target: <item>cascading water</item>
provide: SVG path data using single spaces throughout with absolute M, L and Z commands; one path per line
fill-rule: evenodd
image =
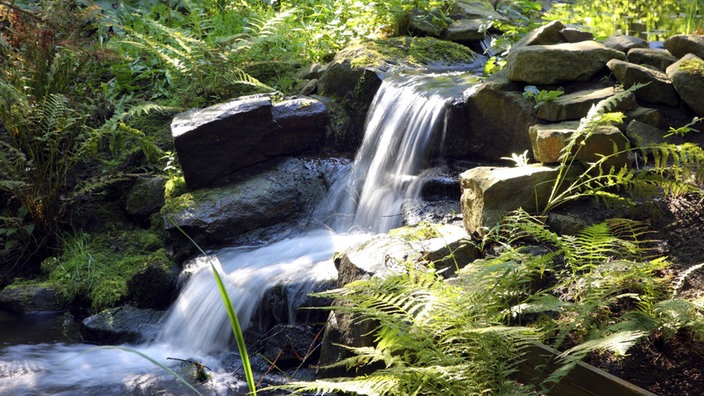
M 231 346 L 232 332 L 210 269 L 211 262 L 223 276 L 243 328 L 250 325 L 257 305 L 268 288 L 280 284 L 300 285 L 289 300 L 294 311 L 315 284 L 337 278 L 332 255 L 368 233 L 384 232 L 402 223 L 402 203 L 416 198 L 419 190 L 417 176 L 432 158 L 444 131 L 446 95 L 438 94 L 443 89 L 457 88 L 458 82 L 451 78 L 442 86 L 422 86 L 417 77 L 406 76 L 398 79 L 386 78 L 370 107 L 364 140 L 349 172 L 332 186 L 328 197 L 312 216 L 326 224 L 311 230 L 302 231 L 298 236 L 261 246 L 227 248 L 193 260 L 186 265 L 187 282 L 177 300 L 169 310 L 156 341 L 132 347 L 162 364 L 169 364 L 168 357 L 195 358 L 222 375 L 208 384 L 209 392 L 221 393 L 233 387 L 222 363 Z M 0 394 L 145 394 L 159 389 L 170 377 L 151 362 L 135 354 L 113 349 L 90 350 L 84 345 L 42 344 L 38 345 L 17 345 L 0 349 Z

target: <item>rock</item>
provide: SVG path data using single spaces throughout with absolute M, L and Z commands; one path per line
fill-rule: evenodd
M 648 48 L 648 42 L 644 39 L 628 35 L 613 35 L 602 42 L 606 47 L 610 48 L 626 53 L 633 48 Z
M 448 277 L 457 269 L 457 265 L 462 266 L 477 258 L 478 250 L 472 245 L 467 243 L 468 234 L 460 227 L 448 225 L 422 225 L 418 227 L 403 227 L 392 231 L 388 234 L 380 234 L 358 242 L 335 257 L 335 263 L 338 269 L 337 287 L 341 287 L 353 281 L 375 277 L 385 277 L 391 274 L 405 272 L 409 262 L 425 266 L 428 260 L 434 261 L 436 268 Z M 349 350 L 340 346 L 372 346 L 374 340 L 373 331 L 377 325 L 370 321 L 360 321 L 349 314 L 338 311 L 332 311 L 326 324 L 321 348 L 320 365 L 324 366 L 338 362 L 349 355 Z M 326 374 L 338 374 L 345 371 L 333 370 Z M 454 254 L 454 259 L 448 257 Z
M 575 92 L 561 96 L 555 100 L 546 102 L 541 105 L 537 111 L 537 116 L 542 119 L 554 122 L 568 120 L 575 120 L 584 117 L 592 106 L 598 102 L 614 95 L 617 90 L 613 87 L 606 87 L 608 88 L 584 90 Z M 633 109 L 637 104 L 634 95 L 630 94 L 628 98 L 620 103 L 618 109 L 613 109 L 623 111 Z
M 474 19 L 461 19 L 452 21 L 443 35 L 443 39 L 450 41 L 461 43 L 467 43 L 475 41 L 482 41 L 485 37 L 485 31 L 483 30 L 484 20 L 476 18 Z
M 232 240 L 248 232 L 277 224 L 288 223 L 306 215 L 324 196 L 338 168 L 344 165 L 346 161 L 290 158 L 273 164 L 271 169 L 262 169 L 242 174 L 227 185 L 190 192 L 175 198 L 161 209 L 166 229 L 178 236 L 177 226 L 188 232 L 202 247 L 220 245 Z
M 140 309 L 129 306 L 124 306 L 103 311 L 95 315 L 90 316 L 82 321 L 80 328 L 81 335 L 85 341 L 103 345 L 108 344 L 141 343 L 153 340 L 157 335 L 159 331 L 159 323 L 163 315 L 163 311 L 157 311 L 145 309 Z
M 569 140 L 577 130 L 580 122 L 574 121 L 552 124 L 541 124 L 532 126 L 529 131 L 533 149 L 533 154 L 536 160 L 544 164 L 559 163 L 561 155 Z M 579 150 L 574 158 L 581 162 L 588 163 L 594 162 L 600 159 L 602 155 L 613 155 L 615 147 L 618 151 L 626 150 L 627 140 L 616 126 L 610 125 L 599 125 L 590 134 L 588 138 L 584 143 L 577 146 Z M 614 158 L 611 158 L 604 163 L 605 167 L 626 165 L 627 157 L 625 153 Z
M 504 69 L 508 78 L 514 81 L 521 81 L 531 84 L 544 85 L 567 81 L 586 81 L 590 79 L 603 69 L 607 62 L 612 59 L 625 59 L 625 54 L 619 51 L 608 48 L 594 41 L 582 41 L 584 42 L 547 45 L 534 45 L 513 47 L 509 53 Z
M 561 21 L 553 21 L 531 31 L 521 38 L 514 46 L 514 48 L 518 46 L 548 45 L 564 43 L 568 42 L 562 32 L 567 28 Z
M 310 325 L 324 323 L 328 315 L 328 311 L 314 308 L 329 307 L 333 301 L 311 296 L 310 294 L 335 289 L 336 279 L 332 278 L 300 283 L 289 283 L 276 285 L 265 292 L 254 313 L 249 328 L 252 332 L 259 334 L 267 333 L 281 323 L 292 323 Z
M 661 72 L 642 66 L 620 60 L 612 59 L 607 65 L 615 77 L 625 88 L 629 88 L 636 83 L 649 84 L 636 90 L 635 94 L 638 99 L 649 103 L 658 104 L 662 104 L 674 107 L 679 104 L 679 97 L 667 75 Z
M 560 33 L 566 42 L 573 43 L 584 41 L 590 41 L 594 40 L 594 36 L 591 32 L 587 32 L 572 28 L 565 28 L 561 30 L 560 29 Z
M 65 309 L 63 301 L 60 297 L 57 289 L 49 284 L 37 283 L 33 284 L 28 283 L 9 285 L 0 291 L 0 308 L 2 309 L 21 314 L 30 313 L 59 312 Z
M 495 75 L 489 80 L 473 87 L 465 92 L 464 107 L 467 126 L 463 128 L 448 128 L 447 135 L 447 150 L 455 155 L 493 161 L 497 161 L 502 157 L 510 156 L 514 153 L 520 153 L 530 149 L 530 140 L 528 134 L 528 127 L 540 122 L 534 113 L 532 104 L 523 97 L 522 92 L 506 90 L 510 85 L 508 80 L 502 75 Z
M 159 175 L 154 177 L 142 177 L 137 180 L 127 194 L 126 201 L 126 212 L 131 215 L 143 216 L 147 216 L 159 209 L 164 203 L 164 188 L 167 180 Z
M 626 60 L 629 62 L 641 65 L 647 65 L 652 66 L 664 72 L 666 68 L 677 60 L 669 51 L 662 49 L 640 48 L 633 48 L 628 51 Z
M 143 268 L 135 272 L 127 281 L 128 294 L 131 301 L 139 308 L 145 308 L 161 310 L 166 309 L 173 302 L 177 292 L 177 284 L 179 272 L 179 268 L 174 265 L 170 262 L 154 261 L 143 264 Z
M 704 116 L 704 102 L 701 97 L 704 93 L 704 60 L 693 54 L 688 54 L 667 68 L 667 76 L 670 78 L 675 89 L 681 98 L 687 105 L 691 109 L 699 116 Z
M 323 139 L 328 119 L 328 112 L 324 103 L 312 98 L 299 98 L 286 100 L 273 105 L 269 96 L 255 95 L 237 99 L 203 109 L 195 109 L 176 115 L 171 124 L 172 133 L 187 186 L 191 190 L 211 185 L 239 170 L 275 157 L 306 152 L 316 149 Z
M 452 7 L 448 14 L 453 19 L 470 18 L 477 18 L 487 20 L 504 21 L 508 20 L 505 16 L 488 6 L 486 2 L 466 0 L 459 0 L 452 3 Z
M 627 120 L 626 125 L 632 120 L 636 120 L 660 128 L 665 126 L 665 120 L 661 112 L 657 109 L 639 106 L 634 109 L 630 111 L 625 113 Z
M 558 174 L 557 169 L 541 165 L 534 164 L 520 167 L 478 167 L 466 171 L 459 176 L 462 189 L 461 205 L 465 229 L 471 234 L 476 232 L 482 235 L 499 223 L 504 216 L 511 211 L 521 208 L 529 212 L 537 212 L 546 205 L 554 181 Z
M 628 125 L 626 129 L 626 135 L 631 142 L 633 146 L 644 148 L 664 143 L 670 143 L 679 144 L 684 143 L 682 139 L 676 136 L 672 136 L 666 139 L 665 137 L 666 133 L 665 131 L 652 125 L 647 124 L 633 119 Z
M 704 36 L 700 35 L 688 35 L 680 34 L 669 37 L 663 44 L 665 48 L 676 58 L 680 58 L 689 53 L 691 53 L 699 57 L 704 59 Z
M 266 360 L 275 364 L 277 368 L 282 369 L 296 368 L 305 363 L 314 363 L 319 355 L 319 350 L 314 348 L 318 331 L 313 327 L 309 325 L 285 324 L 278 324 L 255 342 L 252 349 L 254 354 L 263 356 Z
M 548 214 L 546 222 L 549 227 L 559 235 L 576 235 L 589 225 L 586 221 L 577 217 L 568 215 L 551 212 Z

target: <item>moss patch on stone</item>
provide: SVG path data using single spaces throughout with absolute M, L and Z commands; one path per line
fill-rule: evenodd
M 352 66 L 363 68 L 385 69 L 394 66 L 398 67 L 421 68 L 439 64 L 453 65 L 472 62 L 476 59 L 476 54 L 466 46 L 452 42 L 429 37 L 396 37 L 388 39 L 381 39 L 358 44 L 345 49 L 346 56 L 351 59 Z
M 704 60 L 695 58 L 691 59 L 688 59 L 681 62 L 679 66 L 679 70 L 690 74 L 699 76 L 700 77 L 704 77 Z

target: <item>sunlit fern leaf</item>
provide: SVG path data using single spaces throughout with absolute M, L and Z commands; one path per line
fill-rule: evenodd
M 317 394 L 341 393 L 348 394 L 368 395 L 372 396 L 394 394 L 393 391 L 398 387 L 400 380 L 398 377 L 390 375 L 385 376 L 377 374 L 372 376 L 359 376 L 352 378 L 342 378 L 326 380 L 317 380 L 309 382 L 291 382 L 277 388 L 291 391 L 295 394 L 314 392 Z

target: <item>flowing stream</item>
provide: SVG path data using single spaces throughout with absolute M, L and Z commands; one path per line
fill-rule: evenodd
M 168 358 L 197 359 L 214 372 L 212 380 L 202 386 L 204 393 L 225 394 L 237 389 L 244 391 L 243 382 L 230 374 L 224 362 L 232 353 L 232 331 L 211 271 L 212 262 L 224 279 L 242 326 L 251 326 L 258 303 L 267 289 L 284 283 L 289 291 L 289 319 L 318 283 L 336 279 L 337 275 L 332 259 L 333 253 L 370 234 L 384 232 L 402 224 L 402 203 L 418 198 L 420 186 L 418 175 L 438 155 L 445 129 L 446 102 L 467 87 L 467 73 L 448 73 L 432 78 L 407 75 L 397 78 L 385 78 L 370 108 L 363 143 L 348 173 L 333 184 L 328 196 L 310 217 L 324 223 L 300 232 L 297 236 L 260 246 L 242 246 L 226 248 L 192 260 L 184 267 L 187 280 L 179 296 L 165 316 L 161 330 L 155 340 L 146 344 L 103 348 L 61 341 L 0 344 L 0 394 L 22 395 L 139 394 L 188 394 L 188 390 L 142 354 L 164 365 L 177 369 L 178 363 Z

